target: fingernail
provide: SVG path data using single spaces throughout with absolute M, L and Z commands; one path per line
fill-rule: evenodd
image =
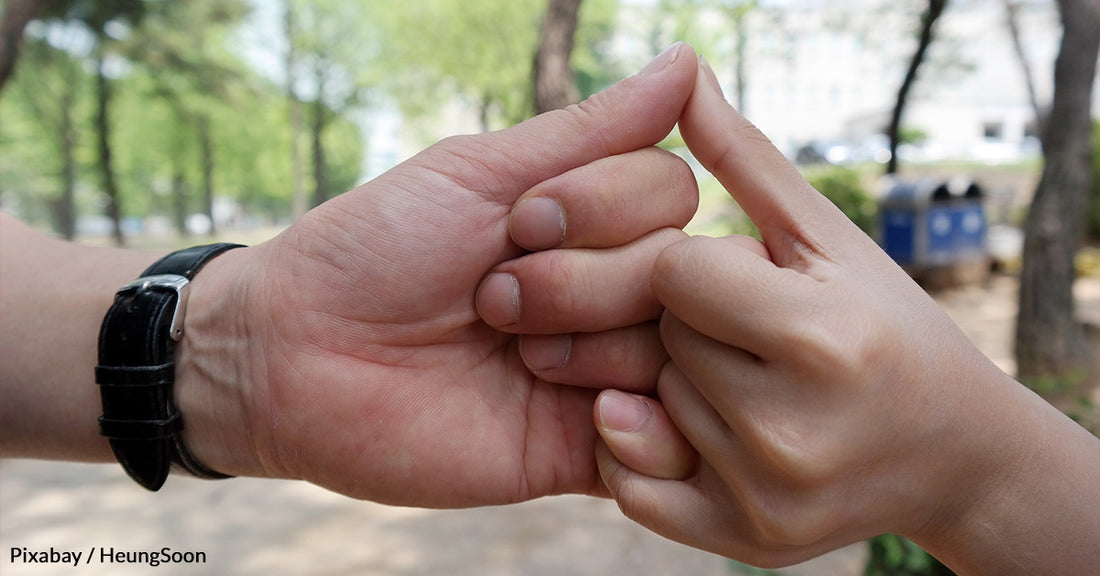
M 552 336 L 524 336 L 520 343 L 520 354 L 528 369 L 535 373 L 542 371 L 565 367 L 571 351 L 571 337 L 567 335 L 554 335 Z
M 642 75 L 655 73 L 671 65 L 675 60 L 683 43 L 678 42 L 667 48 L 656 57 L 639 72 L 639 75 Z
M 724 99 L 724 93 L 714 71 L 704 56 L 700 55 L 699 61 L 701 66 L 708 81 L 711 86 L 715 91 L 718 94 Z
M 606 430 L 618 432 L 634 432 L 640 429 L 649 419 L 653 413 L 652 408 L 639 397 L 614 390 L 607 390 L 599 396 L 598 405 L 598 410 L 600 418 L 600 426 Z
M 494 273 L 487 276 L 479 288 L 475 298 L 478 311 L 484 321 L 491 326 L 498 327 L 511 326 L 519 321 L 520 301 L 520 289 L 518 281 L 514 275 L 507 273 Z
M 513 241 L 518 245 L 528 250 L 543 250 L 555 247 L 561 244 L 565 237 L 567 224 L 564 210 L 557 200 L 545 197 L 533 197 L 521 201 L 512 211 L 510 222 L 510 228 Z

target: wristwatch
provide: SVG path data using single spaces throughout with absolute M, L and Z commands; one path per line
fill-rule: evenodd
M 102 323 L 98 343 L 98 364 L 95 369 L 96 381 L 101 391 L 103 414 L 99 419 L 100 433 L 108 438 L 114 454 L 127 473 L 142 486 L 155 492 L 161 488 L 173 466 L 200 478 L 214 479 L 230 477 L 205 467 L 193 457 L 182 441 L 183 419 L 173 399 L 175 376 L 174 345 L 182 336 L 190 281 L 208 261 L 240 244 L 219 243 L 184 249 L 165 256 L 146 269 L 140 278 L 121 287 Z

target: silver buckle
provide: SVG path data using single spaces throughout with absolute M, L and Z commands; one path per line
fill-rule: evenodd
M 147 290 L 170 290 L 175 292 L 177 296 L 177 301 L 172 317 L 169 336 L 175 341 L 179 341 L 183 334 L 183 323 L 189 292 L 188 287 L 190 282 L 185 276 L 171 274 L 142 277 L 121 287 L 117 294 L 122 295 L 132 293 L 140 293 Z

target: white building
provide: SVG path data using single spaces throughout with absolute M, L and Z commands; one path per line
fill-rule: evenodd
M 885 132 L 899 87 L 915 48 L 925 0 L 761 0 L 746 19 L 744 112 L 780 149 L 793 158 L 806 143 L 840 143 L 828 153 L 840 153 L 834 160 L 875 158 L 884 162 Z M 951 0 L 936 26 L 936 37 L 911 91 L 901 127 L 925 134 L 922 146 L 908 149 L 909 160 L 1015 161 L 1038 154 L 1034 120 L 1020 63 L 1012 45 L 1003 0 Z M 637 71 L 662 49 L 679 40 L 690 41 L 713 65 L 731 102 L 736 100 L 735 25 L 718 4 L 735 5 L 739 0 L 715 0 L 685 21 L 683 2 L 648 0 L 620 0 L 617 27 L 605 58 L 607 65 L 626 75 Z M 478 131 L 475 108 L 456 100 L 429 123 L 432 134 L 425 134 L 390 110 L 375 111 L 368 122 L 369 152 L 364 172 L 373 177 L 429 144 L 434 137 Z M 1011 0 L 1019 5 L 1018 24 L 1040 104 L 1050 105 L 1054 66 L 1061 37 L 1061 26 L 1054 0 Z M 1100 89 L 1096 89 L 1093 102 L 1100 101 Z
M 745 18 L 744 113 L 790 156 L 808 142 L 844 141 L 847 145 L 866 143 L 879 147 L 911 55 L 915 50 L 924 1 L 846 0 L 763 0 Z M 901 126 L 926 134 L 923 145 L 912 153 L 931 160 L 946 158 L 985 161 L 1012 161 L 1038 153 L 1034 121 L 1020 62 L 1012 44 L 1003 0 L 952 0 L 936 24 L 935 38 L 911 92 Z M 1062 33 L 1054 0 L 1012 0 L 1020 5 L 1017 20 L 1040 104 L 1050 104 L 1054 63 Z M 734 102 L 736 90 L 733 22 L 720 8 L 705 12 L 692 32 L 704 40 L 696 47 L 703 51 L 719 75 L 728 97 Z M 638 28 L 650 27 L 649 36 L 671 41 L 657 19 L 639 16 L 657 10 L 653 3 L 638 1 L 623 5 L 624 34 L 647 34 Z M 619 57 L 629 60 L 626 50 L 636 50 L 641 42 L 636 39 L 616 42 Z

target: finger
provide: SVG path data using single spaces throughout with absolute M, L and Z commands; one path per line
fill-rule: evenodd
M 666 364 L 659 377 L 658 384 L 658 396 L 671 421 L 706 462 L 719 463 L 724 470 L 727 463 L 742 462 L 746 458 L 734 432 L 724 418 L 705 396 L 700 393 L 684 373 L 674 362 L 670 361 Z
M 602 158 L 655 145 L 669 133 L 677 121 L 694 84 L 697 66 L 693 49 L 684 44 L 676 44 L 665 51 L 638 74 L 624 80 L 576 105 L 542 114 L 506 130 L 473 136 L 452 137 L 427 150 L 418 157 L 417 164 L 428 166 L 464 188 L 477 191 L 510 208 L 521 194 L 540 182 Z
M 695 178 L 689 167 L 679 156 L 658 148 L 651 147 L 598 160 L 537 184 L 517 201 L 509 221 L 513 242 L 528 250 L 543 250 L 556 247 L 581 247 L 594 248 L 619 246 L 662 227 L 683 228 L 690 220 L 698 206 L 698 190 Z
M 617 460 L 637 472 L 654 478 L 681 479 L 689 477 L 695 470 L 698 458 L 695 450 L 674 425 L 660 403 L 650 398 L 614 390 L 604 390 L 597 399 L 595 409 L 595 422 L 600 435 Z
M 596 459 L 601 478 L 624 515 L 657 534 L 689 546 L 733 557 L 732 550 L 740 544 L 738 519 L 743 517 L 732 500 L 723 498 L 714 492 L 721 491 L 721 481 L 705 461 L 700 462 L 698 475 L 685 481 L 656 478 L 635 471 L 618 460 L 605 442 L 599 442 L 596 449 Z
M 760 423 L 790 413 L 791 391 L 782 387 L 783 382 L 774 378 L 775 366 L 767 366 L 750 353 L 726 345 L 696 331 L 667 311 L 661 318 L 660 332 L 671 359 L 659 376 L 658 392 L 673 420 L 698 450 L 720 470 L 732 473 L 719 463 L 741 462 L 751 457 L 749 450 L 760 442 Z
M 863 236 L 837 208 L 810 186 L 790 162 L 771 143 L 763 134 L 724 100 L 713 72 L 704 60 L 700 60 L 696 89 L 687 103 L 680 121 L 681 133 L 693 154 L 724 186 L 757 226 L 776 263 L 781 266 L 796 265 L 808 255 L 828 255 L 830 250 L 843 245 L 854 235 Z
M 668 228 L 652 233 L 625 246 L 601 250 L 575 249 L 539 252 L 506 262 L 497 267 L 482 281 L 475 298 L 478 313 L 487 324 L 504 332 L 524 334 L 557 334 L 577 332 L 593 332 L 638 324 L 658 317 L 662 308 L 651 292 L 649 279 L 654 260 L 662 249 L 686 237 L 682 231 Z
M 768 250 L 758 243 L 739 237 L 716 238 L 692 237 L 668 247 L 656 258 L 651 277 L 651 287 L 654 295 L 673 315 L 703 334 L 766 359 L 797 346 L 800 336 L 815 328 L 805 321 L 818 315 L 831 304 L 818 295 L 813 278 L 791 269 L 777 267 L 768 257 Z
M 686 545 L 760 567 L 779 568 L 792 565 L 815 557 L 866 536 L 845 534 L 806 544 L 791 544 L 772 537 L 770 531 L 762 530 L 753 514 L 747 511 L 709 462 L 701 460 L 696 475 L 684 481 L 650 477 L 634 470 L 618 461 L 604 442 L 599 442 L 596 449 L 596 460 L 601 478 L 625 516 L 658 534 Z
M 600 389 L 612 388 L 642 394 L 650 394 L 656 391 L 657 376 L 668 357 L 661 342 L 656 321 L 602 332 L 549 335 L 530 335 L 521 337 L 519 347 L 520 353 L 528 369 L 543 380 L 560 384 Z
M 794 487 L 812 490 L 836 478 L 836 471 L 846 469 L 837 453 L 830 449 L 830 440 L 840 433 L 835 427 L 836 418 L 822 417 L 822 413 L 842 414 L 852 398 L 841 403 L 815 393 L 819 387 L 792 386 L 785 366 L 766 365 L 743 351 L 726 346 L 693 330 L 667 313 L 662 317 L 661 332 L 672 359 L 659 378 L 658 391 L 671 418 L 704 458 L 711 462 L 724 478 L 736 478 L 743 490 L 756 492 L 746 496 L 750 501 L 779 489 Z M 862 440 L 852 437 L 843 445 L 856 446 Z

